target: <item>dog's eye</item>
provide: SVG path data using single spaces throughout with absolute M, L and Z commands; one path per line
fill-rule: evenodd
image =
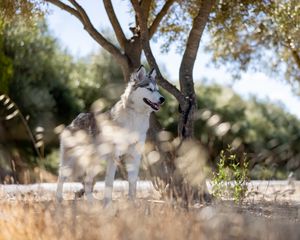
M 155 91 L 151 88 L 148 88 L 146 89 L 152 92 Z

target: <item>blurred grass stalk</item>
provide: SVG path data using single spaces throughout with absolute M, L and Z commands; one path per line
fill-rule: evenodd
M 36 136 L 34 136 L 33 132 L 30 128 L 27 121 L 21 111 L 17 105 L 10 97 L 5 94 L 1 94 L 0 97 L 0 102 L 4 107 L 6 112 L 4 120 L 8 121 L 18 116 L 21 120 L 22 123 L 25 128 L 29 138 L 32 143 L 34 149 L 36 153 L 38 158 L 38 162 L 40 162 L 41 163 L 44 158 L 44 152 L 43 135 L 41 130 L 44 130 L 40 127 L 39 126 L 36 130 Z M 13 182 L 17 183 L 17 177 L 16 164 L 14 160 L 15 159 L 10 158 L 10 163 L 11 169 L 13 176 L 12 178 Z
M 81 201 L 67 201 L 61 206 L 47 202 L 10 202 L 2 203 L 0 219 L 0 239 L 12 239 L 16 240 L 37 239 L 51 240 L 56 239 L 128 239 L 138 240 L 169 239 L 175 240 L 190 239 L 212 240 L 223 239 L 299 239 L 300 233 L 298 220 L 281 215 L 280 217 L 270 218 L 268 214 L 262 215 L 256 215 L 253 209 L 239 209 L 224 205 L 218 205 L 205 207 L 186 211 L 182 208 L 165 204 L 143 201 L 134 207 L 126 202 L 119 201 L 112 208 L 104 209 L 99 205 L 95 205 L 91 206 Z M 275 206 L 273 210 L 268 210 L 275 212 L 282 209 Z

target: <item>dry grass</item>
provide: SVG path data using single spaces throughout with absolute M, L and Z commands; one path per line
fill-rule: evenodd
M 235 207 L 229 203 L 225 203 L 208 206 L 201 206 L 187 211 L 176 205 L 140 200 L 133 206 L 122 200 L 117 201 L 108 209 L 102 209 L 100 201 L 91 206 L 85 200 L 69 201 L 64 201 L 61 206 L 52 201 L 38 201 L 34 200 L 18 201 L 10 201 L 6 200 L 1 202 L 0 225 L 0 239 L 86 239 L 186 239 L 286 239 L 300 239 L 299 206 L 277 205 L 268 203 Z

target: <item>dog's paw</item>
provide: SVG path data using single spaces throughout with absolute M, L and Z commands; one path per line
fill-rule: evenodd
M 76 199 L 81 198 L 84 194 L 85 193 L 84 189 L 80 189 L 79 191 L 75 192 L 75 197 Z

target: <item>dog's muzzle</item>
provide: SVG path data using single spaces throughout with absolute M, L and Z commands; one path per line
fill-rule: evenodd
M 153 109 L 153 110 L 158 111 L 160 109 L 160 105 L 164 102 L 164 97 L 163 100 L 160 98 L 160 102 L 159 103 L 155 103 L 146 98 L 143 98 L 143 101 Z

